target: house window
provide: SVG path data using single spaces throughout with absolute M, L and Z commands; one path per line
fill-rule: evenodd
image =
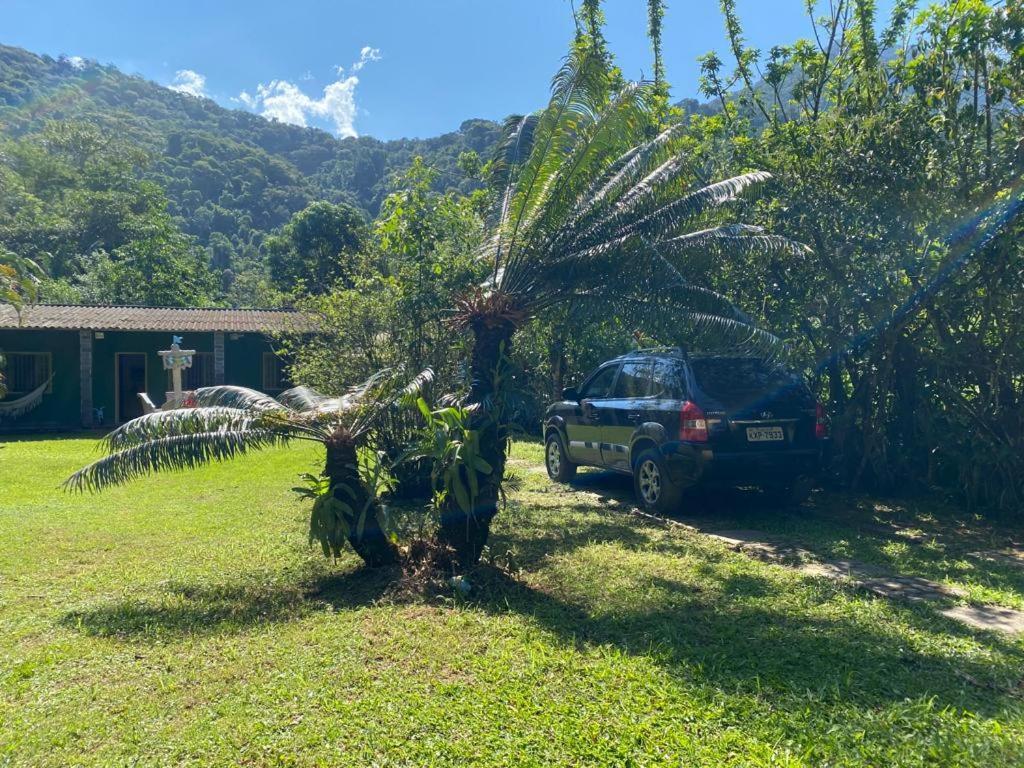
M 197 389 L 214 385 L 214 362 L 212 353 L 198 353 L 193 356 L 192 366 L 182 370 L 182 390 L 187 391 L 192 391 Z M 173 371 L 167 370 L 167 391 L 171 391 L 173 387 L 172 380 Z
M 285 361 L 277 355 L 269 352 L 264 352 L 262 360 L 262 370 L 263 390 L 266 392 L 280 391 L 286 389 L 291 385 L 287 375 Z
M 7 363 L 2 372 L 5 379 L 8 395 L 18 396 L 30 393 L 43 384 L 49 382 L 45 392 L 52 393 L 52 358 L 50 352 L 4 352 L 3 357 Z

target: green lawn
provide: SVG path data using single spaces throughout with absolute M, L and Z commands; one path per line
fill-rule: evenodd
M 86 497 L 60 493 L 57 482 L 96 453 L 92 440 L 19 440 L 0 447 L 0 765 L 674 765 L 1021 765 L 1024 756 L 1024 640 L 971 630 L 938 614 L 935 606 L 876 599 L 835 582 L 754 560 L 694 531 L 650 525 L 629 515 L 628 489 L 614 478 L 586 474 L 577 488 L 552 487 L 540 468 L 540 445 L 518 444 L 513 465 L 525 483 L 499 520 L 492 548 L 498 564 L 481 567 L 468 597 L 388 591 L 386 578 L 358 570 L 354 557 L 332 565 L 306 546 L 305 509 L 287 489 L 319 460 L 314 449 L 282 450 Z M 948 510 L 821 494 L 802 515 L 771 513 L 746 496 L 693 514 L 720 517 L 723 528 L 756 528 L 790 536 L 823 557 L 849 556 L 965 587 L 973 599 L 1024 608 L 1024 570 L 967 556 L 1020 533 L 952 521 Z

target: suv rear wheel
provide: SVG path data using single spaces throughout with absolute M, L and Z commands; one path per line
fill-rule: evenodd
M 645 511 L 658 514 L 665 514 L 677 510 L 681 500 L 681 491 L 669 477 L 663 457 L 655 450 L 649 449 L 642 452 L 635 463 L 633 473 L 635 494 L 638 505 Z
M 568 483 L 576 474 L 577 465 L 569 461 L 561 437 L 557 432 L 553 432 L 548 437 L 545 444 L 545 464 L 549 478 L 559 483 Z

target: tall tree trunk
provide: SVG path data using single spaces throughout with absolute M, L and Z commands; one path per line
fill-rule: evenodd
M 382 510 L 378 499 L 369 492 L 359 477 L 357 449 L 355 442 L 347 432 L 339 430 L 326 443 L 327 452 L 325 474 L 330 480 L 330 493 L 338 500 L 350 506 L 355 512 L 346 519 L 349 530 L 348 540 L 353 549 L 368 567 L 378 567 L 393 564 L 398 561 L 398 550 L 387 536 L 382 524 Z M 360 517 L 364 518 L 360 526 Z
M 472 382 L 465 406 L 476 406 L 469 418 L 469 427 L 478 433 L 480 456 L 494 469 L 490 475 L 479 477 L 479 490 L 470 513 L 466 513 L 451 494 L 446 498 L 442 512 L 438 537 L 439 542 L 453 549 L 460 568 L 468 568 L 477 564 L 489 537 L 491 523 L 498 510 L 499 495 L 506 462 L 507 435 L 499 405 L 495 403 L 495 381 L 502 363 L 502 357 L 510 354 L 515 325 L 500 318 L 476 319 L 471 325 L 474 341 L 470 370 Z

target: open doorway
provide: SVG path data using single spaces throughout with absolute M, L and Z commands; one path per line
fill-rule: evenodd
M 115 419 L 117 423 L 122 423 L 142 415 L 142 405 L 137 394 L 146 391 L 146 355 L 141 353 L 117 353 L 115 358 L 116 376 L 115 409 L 116 407 Z

